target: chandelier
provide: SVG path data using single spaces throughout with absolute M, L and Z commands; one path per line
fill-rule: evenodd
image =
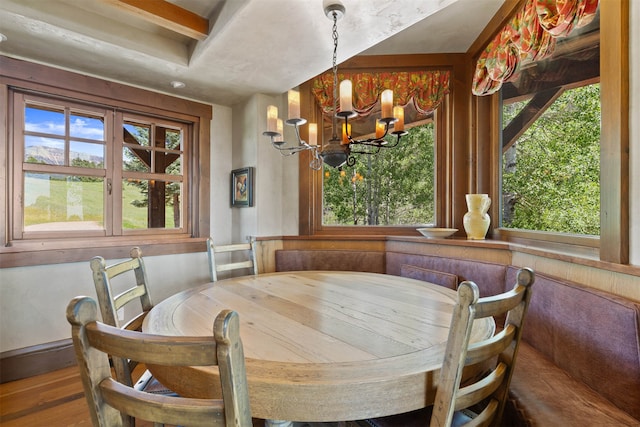
M 381 93 L 381 118 L 377 119 L 374 137 L 366 139 L 355 139 L 352 134 L 350 120 L 358 116 L 352 105 L 353 94 L 351 80 L 344 80 L 339 84 L 340 95 L 338 99 L 338 80 L 337 57 L 338 38 L 337 21 L 344 16 L 346 8 L 337 0 L 328 4 L 324 9 L 326 16 L 333 20 L 332 34 L 334 45 L 332 62 L 334 113 L 332 117 L 332 138 L 320 148 L 317 144 L 317 123 L 309 123 L 307 142 L 300 138 L 300 127 L 308 122 L 300 116 L 300 93 L 295 90 L 288 91 L 288 118 L 284 123 L 295 128 L 297 143 L 289 144 L 283 140 L 283 120 L 278 117 L 278 108 L 270 104 L 267 109 L 267 130 L 262 134 L 270 138 L 272 144 L 284 157 L 303 151 L 310 151 L 312 158 L 309 167 L 315 170 L 321 169 L 323 162 L 330 166 L 337 168 L 344 165 L 353 166 L 356 161 L 354 154 L 378 154 L 382 148 L 391 148 L 398 145 L 402 136 L 408 134 L 404 129 L 404 109 L 401 105 L 393 107 L 393 92 L 389 88 Z M 337 136 L 338 118 L 342 121 L 341 137 Z M 391 134 L 397 138 L 390 143 L 384 138 Z

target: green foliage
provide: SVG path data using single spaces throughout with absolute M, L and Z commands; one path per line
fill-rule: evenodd
M 25 188 L 28 194 L 37 195 L 35 201 L 24 207 L 24 226 L 56 222 L 93 221 L 102 225 L 104 220 L 103 195 L 103 182 L 78 180 L 75 176 L 52 175 L 50 179 L 33 177 L 28 175 L 25 179 Z M 77 215 L 70 215 L 70 199 L 77 205 L 82 205 L 82 219 Z
M 356 154 L 356 165 L 339 171 L 325 165 L 324 174 L 324 192 L 323 224 L 328 225 L 387 225 L 426 224 L 434 222 L 435 214 L 434 190 L 435 186 L 434 163 L 434 127 L 433 122 L 409 129 L 408 135 L 404 136 L 398 146 L 388 149 L 382 148 L 378 154 Z M 390 144 L 394 142 L 390 136 Z
M 127 194 L 135 194 L 136 196 L 130 199 L 125 196 L 125 203 L 123 207 L 123 228 L 128 229 L 148 228 L 148 218 L 143 225 L 130 219 L 131 213 L 143 210 L 147 212 L 149 205 L 149 180 L 132 180 L 126 181 L 123 185 L 123 191 Z M 180 208 L 174 205 L 179 204 L 181 187 L 180 182 L 165 182 L 164 193 L 165 221 L 167 228 L 180 227 L 179 220 L 174 224 L 174 212 Z M 136 155 L 134 150 L 124 149 L 123 170 L 129 171 L 149 173 L 152 166 L 147 164 Z M 141 147 L 149 147 L 149 127 L 130 125 L 135 131 L 135 139 L 140 143 Z M 165 143 L 167 148 L 179 150 L 181 145 L 180 132 L 167 130 Z M 165 166 L 164 170 L 156 170 L 155 172 L 172 175 L 181 175 L 181 155 L 176 160 Z M 150 151 L 151 156 L 168 156 L 170 153 Z M 171 205 L 175 209 L 167 209 Z M 123 132 L 129 132 L 125 128 Z M 127 186 L 131 191 L 127 192 Z
M 600 233 L 600 100 L 600 88 L 598 84 L 568 90 L 555 101 L 543 115 L 520 137 L 517 143 L 503 157 L 503 197 L 505 201 L 503 216 L 503 225 L 511 228 L 595 235 Z M 506 118 L 515 114 L 507 110 L 504 114 Z

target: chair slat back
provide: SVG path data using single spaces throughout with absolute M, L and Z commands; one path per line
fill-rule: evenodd
M 218 281 L 218 272 L 226 272 L 234 270 L 247 269 L 254 275 L 258 274 L 255 246 L 255 242 L 252 238 L 249 243 L 237 243 L 225 245 L 215 245 L 212 238 L 207 238 L 207 248 L 211 281 Z M 228 254 L 233 257 L 240 253 L 245 259 L 241 261 L 233 260 L 233 258 L 227 262 L 222 262 L 216 259 L 216 254 Z
M 105 259 L 99 256 L 92 258 L 90 262 L 95 287 L 103 322 L 108 325 L 125 329 L 140 331 L 143 319 L 153 306 L 148 287 L 148 281 L 140 247 L 133 247 L 130 252 L 131 259 L 120 262 L 107 266 Z M 122 358 L 112 355 L 114 368 L 116 372 L 116 378 L 128 386 L 133 384 L 131 373 L 138 363 L 137 358 Z M 126 322 L 121 322 L 118 318 L 118 310 L 136 300 L 140 301 L 141 311 Z M 128 288 L 118 294 L 114 295 L 113 279 L 121 275 L 123 279 L 128 272 L 131 277 L 131 283 Z
M 477 285 L 469 281 L 462 282 L 458 289 L 458 300 L 454 310 L 445 356 L 442 366 L 430 427 L 450 426 L 455 411 L 472 407 L 479 415 L 464 425 L 471 426 L 500 425 L 508 390 L 516 359 L 518 345 L 522 335 L 522 327 L 531 296 L 532 285 L 535 279 L 533 270 L 525 268 L 518 271 L 517 282 L 511 290 L 499 295 L 484 298 L 480 298 Z M 469 344 L 474 319 L 499 315 L 507 313 L 504 329 L 489 339 Z M 461 386 L 464 367 L 481 363 L 486 365 L 487 371 Z
M 159 336 L 125 330 L 98 322 L 96 302 L 88 297 L 76 297 L 68 305 L 67 318 L 72 327 L 72 337 L 84 388 L 94 426 L 122 426 L 124 414 L 157 423 L 196 426 L 252 427 L 243 349 L 239 333 L 239 320 L 236 312 L 229 310 L 220 311 L 213 324 L 213 337 L 177 337 Z M 137 390 L 112 378 L 108 358 L 109 354 L 124 358 L 131 357 L 148 364 L 171 366 L 218 366 L 223 399 L 195 399 L 160 395 Z

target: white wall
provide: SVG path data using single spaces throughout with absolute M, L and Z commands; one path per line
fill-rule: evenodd
M 210 223 L 210 233 L 217 243 L 224 244 L 232 241 L 232 210 L 230 206 L 230 176 L 232 156 L 232 108 L 214 105 L 211 126 L 211 138 L 210 163 L 211 179 L 210 210 L 211 214 Z
M 285 94 L 274 97 L 256 93 L 249 101 L 233 106 L 233 169 L 250 166 L 254 167 L 254 206 L 249 208 L 233 208 L 233 240 L 245 241 L 248 236 L 274 236 L 298 234 L 298 155 L 284 157 L 271 146 L 269 138 L 261 134 L 266 128 L 266 111 L 268 105 L 277 105 L 281 117 L 286 117 L 287 112 L 283 107 Z M 285 141 L 294 141 L 295 133 L 291 127 L 285 125 Z
M 65 313 L 67 305 L 72 298 L 79 295 L 86 295 L 96 298 L 91 271 L 87 260 L 94 254 L 88 254 L 85 262 L 0 269 L 0 352 L 12 350 L 69 338 L 70 334 L 70 327 L 66 320 Z M 200 253 L 149 257 L 145 258 L 149 282 L 153 284 L 152 297 L 154 301 L 159 301 L 179 291 L 208 281 L 209 274 L 206 253 Z

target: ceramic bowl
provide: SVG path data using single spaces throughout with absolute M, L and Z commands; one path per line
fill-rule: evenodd
M 417 230 L 424 236 L 428 238 L 445 238 L 450 236 L 459 230 L 458 229 L 452 228 L 436 228 L 428 227 L 426 228 L 418 228 Z

